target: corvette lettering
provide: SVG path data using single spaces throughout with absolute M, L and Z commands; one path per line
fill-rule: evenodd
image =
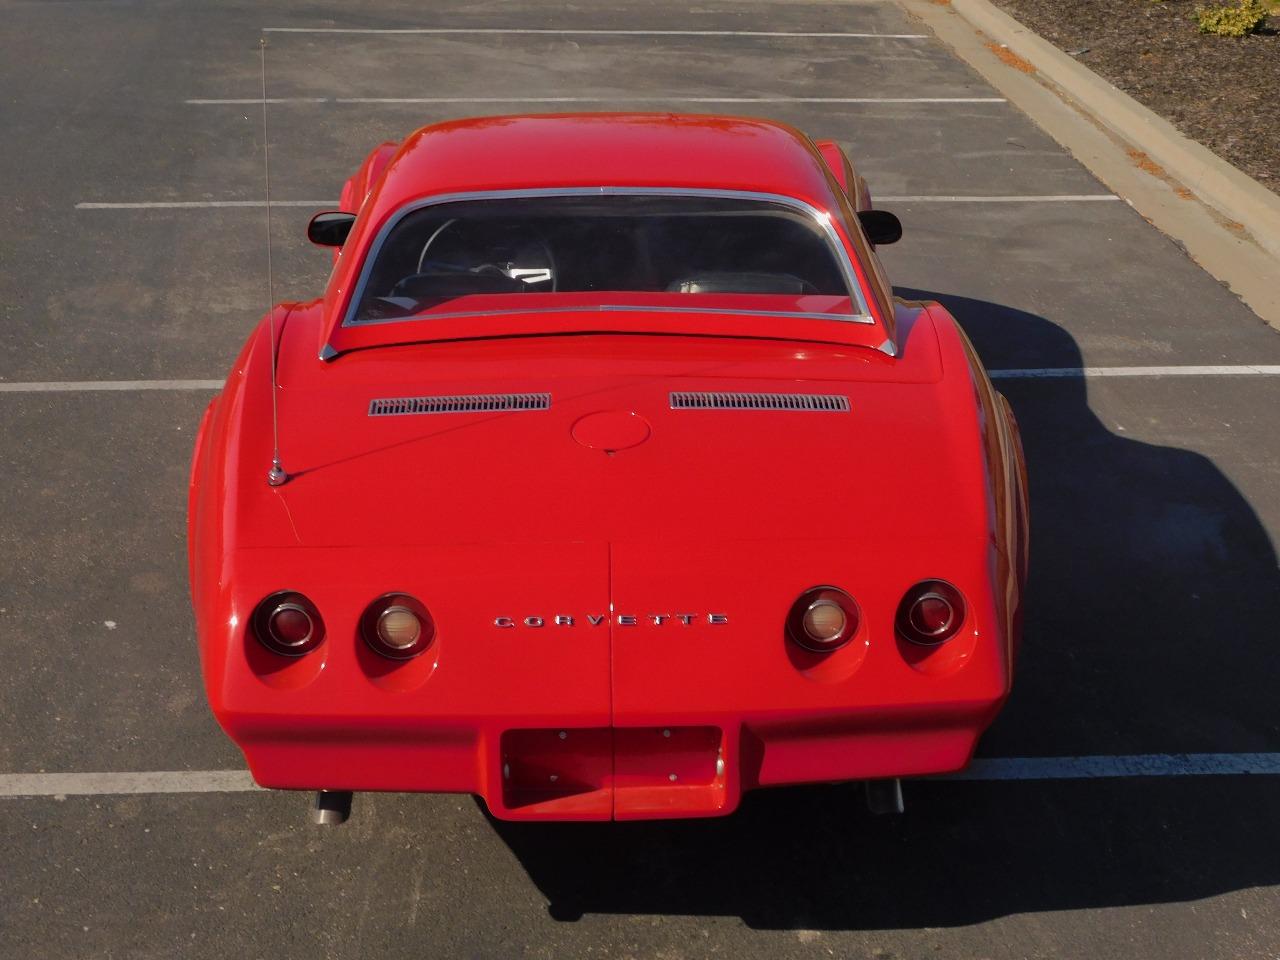
M 698 614 L 690 613 L 665 614 L 653 613 L 642 617 L 632 614 L 617 614 L 613 621 L 620 626 L 637 626 L 643 621 L 660 627 L 668 623 L 677 623 L 686 627 L 698 622 L 704 622 L 710 625 L 723 625 L 729 622 L 727 614 L 719 613 Z M 534 615 L 516 618 L 505 616 L 494 617 L 493 625 L 498 628 L 511 629 L 520 626 L 531 628 L 540 628 L 548 626 L 575 626 L 579 621 L 575 616 L 561 614 L 552 616 Z M 590 626 L 600 626 L 608 621 L 608 616 L 599 614 L 589 614 L 581 621 Z

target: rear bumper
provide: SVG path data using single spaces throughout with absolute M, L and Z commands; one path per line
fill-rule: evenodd
M 507 820 L 622 820 L 721 816 L 734 812 L 744 791 L 766 786 L 934 774 L 958 770 L 968 763 L 977 740 L 999 708 L 1002 699 L 914 708 L 879 708 L 846 713 L 781 719 L 743 715 L 697 718 L 697 722 L 647 727 L 580 726 L 569 722 L 529 728 L 504 728 L 500 725 L 344 718 L 242 718 L 231 725 L 257 782 L 269 788 L 475 793 L 494 815 Z
M 593 820 L 710 816 L 732 813 L 745 791 L 764 786 L 932 774 L 961 769 L 1009 692 L 1012 671 L 1010 627 L 990 581 L 996 558 L 985 541 L 944 550 L 936 544 L 910 546 L 911 565 L 883 563 L 856 544 L 735 542 L 678 551 L 617 543 L 470 545 L 429 550 L 290 549 L 238 551 L 214 587 L 198 592 L 197 616 L 206 690 L 216 718 L 241 748 L 258 783 L 272 788 L 473 793 L 500 819 Z M 854 584 L 865 619 L 853 642 L 827 655 L 808 654 L 786 639 L 779 620 L 805 587 L 835 581 Z M 944 567 L 967 594 L 970 616 L 962 633 L 938 647 L 916 647 L 894 635 L 893 612 L 908 586 Z M 359 615 L 369 601 L 393 588 L 423 598 L 438 628 L 430 651 L 404 662 L 381 659 L 359 637 Z M 248 633 L 253 607 L 285 578 L 323 611 L 326 640 L 304 658 L 283 658 L 269 652 Z M 507 575 L 491 597 L 473 581 L 480 568 Z M 495 624 L 498 615 L 523 621 L 510 629 Z M 559 611 L 577 615 L 569 625 L 551 619 Z

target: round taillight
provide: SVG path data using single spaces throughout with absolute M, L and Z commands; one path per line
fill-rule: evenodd
M 417 656 L 430 646 L 434 638 L 434 623 L 425 606 L 414 598 L 401 594 L 389 594 L 375 600 L 366 610 L 361 619 L 360 631 L 366 643 L 376 652 L 386 658 L 403 660 Z
M 860 615 L 856 602 L 844 591 L 834 587 L 815 587 L 803 593 L 793 605 L 787 618 L 786 631 L 790 640 L 808 650 L 824 653 L 838 649 L 848 643 L 857 632 L 860 624 Z
M 919 583 L 908 590 L 899 607 L 896 620 L 897 631 L 906 639 L 918 644 L 935 645 L 950 639 L 958 633 L 965 619 L 965 602 L 958 589 L 945 581 L 932 580 Z
M 420 639 L 422 631 L 422 623 L 414 612 L 403 606 L 393 606 L 388 608 L 380 615 L 376 628 L 379 640 L 388 646 L 398 650 L 411 649 Z
M 315 649 L 324 640 L 324 624 L 316 608 L 305 596 L 295 592 L 283 591 L 268 596 L 255 608 L 251 621 L 252 631 L 259 641 L 272 652 L 284 656 L 301 656 Z

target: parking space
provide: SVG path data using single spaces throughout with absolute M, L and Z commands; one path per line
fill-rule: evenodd
M 69 196 L 65 209 L 50 210 L 42 219 L 49 229 L 58 230 L 57 252 L 15 251 L 3 281 L 17 302 L 7 304 L 9 348 L 0 357 L 0 380 L 22 381 L 224 377 L 253 324 L 265 313 L 268 294 L 264 265 L 266 242 L 265 211 L 239 208 L 197 209 L 75 210 Z M 330 262 L 303 237 L 311 209 L 283 208 L 274 213 L 273 262 L 280 278 L 276 291 L 280 298 L 309 298 L 321 290 Z
M 1198 269 L 1172 240 L 1158 233 L 1125 203 L 912 203 L 893 205 L 902 213 L 905 235 L 901 244 L 885 250 L 884 261 L 901 292 L 913 296 L 924 291 L 954 305 L 989 368 L 1135 365 L 1274 364 L 1280 356 L 1280 338 L 1211 276 Z M 1234 390 L 1230 383 L 1205 388 Z
M 902 296 L 942 299 L 960 319 L 991 369 L 1148 367 L 1123 377 L 1002 378 L 1022 425 L 1032 484 L 1035 555 L 1022 668 L 1012 701 L 980 748 L 987 758 L 1277 751 L 1275 624 L 1280 621 L 1280 444 L 1273 426 L 1280 376 L 1159 376 L 1159 367 L 1280 365 L 1279 337 L 888 0 L 812 2 L 554 6 L 481 3 L 454 10 L 388 0 L 371 7 L 66 3 L 12 8 L 0 51 L 7 145 L 0 158 L 19 228 L 0 237 L 0 303 L 8 344 L 0 356 L 0 383 L 221 379 L 266 304 L 264 207 L 138 205 L 260 202 L 262 147 L 258 38 L 268 32 L 277 299 L 318 295 L 329 261 L 301 238 L 311 201 L 328 202 L 373 144 L 449 116 L 574 109 L 661 109 L 771 116 L 844 144 L 907 236 L 883 255 Z M 0 828 L 0 955 L 64 957 L 257 954 L 605 956 L 1272 956 L 1280 950 L 1275 776 L 910 784 L 903 822 L 872 821 L 848 787 L 762 793 L 725 822 L 590 827 L 492 824 L 467 797 L 359 796 L 351 825 L 324 833 L 305 825 L 301 797 L 265 793 L 44 797 L 9 801 Z M 236 770 L 243 760 L 212 722 L 201 694 L 186 586 L 184 517 L 189 447 L 208 389 L 0 392 L 0 618 L 0 773 Z
M 1250 377 L 1239 381 L 1118 378 L 1084 383 L 1003 382 L 1001 386 L 1020 416 L 1035 504 L 1035 560 L 1022 673 L 1008 710 L 983 743 L 983 753 L 998 756 L 1264 751 L 1274 749 L 1278 730 L 1273 695 L 1280 673 L 1269 652 L 1280 611 L 1280 578 L 1271 531 L 1280 529 L 1280 492 L 1270 412 L 1280 401 L 1280 378 Z
M 927 40 L 889 38 L 713 35 L 688 36 L 521 34 L 473 35 L 285 34 L 271 33 L 271 96 L 392 99 L 458 97 L 487 98 L 563 98 L 604 105 L 630 104 L 637 98 L 663 93 L 676 100 L 725 98 L 724 102 L 762 97 L 845 98 L 975 97 L 981 83 L 972 72 Z
M 18 667 L 0 674 L 0 766 L 5 771 L 208 769 L 241 766 L 244 762 L 212 722 L 200 691 L 186 582 L 185 508 L 187 465 L 196 425 L 210 392 L 0 395 L 0 474 L 0 513 L 3 519 L 3 649 Z M 59 650 L 54 656 L 48 645 L 56 636 Z
M 970 101 L 918 102 L 796 102 L 790 99 L 744 102 L 691 102 L 676 104 L 658 94 L 621 103 L 499 102 L 465 103 L 273 103 L 272 123 L 306 129 L 305 139 L 272 140 L 273 158 L 288 175 L 279 197 L 328 197 L 334 192 L 333 178 L 359 163 L 371 144 L 400 137 L 418 125 L 461 115 L 497 115 L 522 110 L 670 109 L 768 116 L 799 127 L 819 139 L 840 139 L 881 196 L 948 195 L 1082 195 L 1108 192 L 1039 130 L 986 90 Z M 256 104 L 187 104 L 180 113 L 186 122 L 224 131 L 229 138 L 261 123 Z M 218 192 L 195 185 L 183 198 L 172 194 L 172 181 L 164 180 L 153 188 L 141 183 L 133 195 L 93 199 L 197 199 Z M 248 169 L 243 187 L 252 187 L 256 170 Z M 234 196 L 259 199 L 252 191 Z M 945 135 L 938 118 L 946 118 Z M 656 78 L 645 87 L 657 88 Z
M 735 818 L 712 822 L 578 826 L 490 824 L 465 797 L 359 796 L 349 825 L 320 835 L 299 820 L 296 798 L 278 795 L 207 795 L 22 802 L 0 824 L 0 843 L 18 852 L 0 888 L 0 949 L 21 956 L 36 942 L 43 956 L 213 956 L 249 952 L 256 956 L 505 957 L 617 956 L 884 957 L 976 956 L 1002 960 L 1063 956 L 1268 957 L 1280 917 L 1273 890 L 1280 877 L 1266 843 L 1280 780 L 1252 778 L 1034 784 L 932 784 L 911 790 L 912 815 L 899 826 L 866 818 L 858 793 L 835 787 L 751 796 Z

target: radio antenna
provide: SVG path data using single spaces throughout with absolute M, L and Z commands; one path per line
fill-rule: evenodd
M 264 176 L 264 186 L 267 240 L 266 252 L 268 306 L 268 317 L 270 333 L 270 357 L 273 453 L 271 466 L 267 475 L 267 482 L 274 487 L 285 483 L 289 477 L 281 465 L 279 437 L 277 368 L 277 335 L 274 310 L 275 306 L 272 259 L 272 212 L 270 196 L 269 139 L 267 88 L 267 60 L 266 56 L 267 40 L 265 36 L 260 38 L 260 50 Z

